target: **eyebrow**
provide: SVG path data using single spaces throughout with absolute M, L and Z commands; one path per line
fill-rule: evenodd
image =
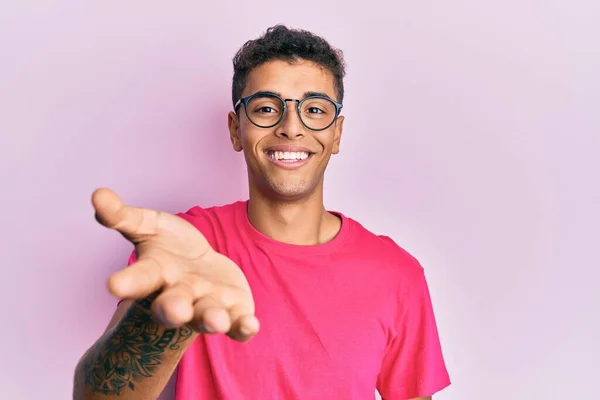
M 333 97 L 329 96 L 327 93 L 321 92 L 312 91 L 308 91 L 304 93 L 302 98 L 304 98 L 310 96 L 321 96 L 326 97 L 333 100 Z M 260 93 L 271 94 L 277 95 L 283 98 L 286 98 L 280 93 L 275 91 L 271 91 L 267 90 L 263 91 L 262 90 L 258 92 Z

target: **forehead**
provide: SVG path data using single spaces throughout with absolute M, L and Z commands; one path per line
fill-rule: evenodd
M 259 91 L 269 91 L 282 94 L 280 95 L 290 98 L 302 98 L 306 92 L 315 92 L 324 93 L 336 100 L 334 78 L 330 71 L 324 67 L 313 62 L 302 60 L 291 62 L 278 60 L 274 60 L 261 65 L 250 72 L 246 86 L 243 92 L 242 97 L 252 94 Z

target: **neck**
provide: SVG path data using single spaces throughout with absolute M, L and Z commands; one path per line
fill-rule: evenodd
M 339 231 L 341 224 L 341 219 L 327 212 L 323 204 L 323 196 L 321 187 L 306 198 L 289 201 L 282 199 L 274 199 L 251 187 L 248 205 L 248 217 L 251 224 L 263 234 L 279 242 L 297 245 L 314 245 L 326 243 L 335 237 Z

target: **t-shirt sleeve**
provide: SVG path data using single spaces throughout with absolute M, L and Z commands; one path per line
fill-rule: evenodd
M 431 396 L 451 384 L 443 355 L 429 290 L 423 269 L 419 268 L 418 276 L 402 292 L 400 299 L 397 334 L 388 346 L 386 351 L 377 383 L 377 389 L 384 400 L 406 400 L 421 397 Z
M 134 248 L 131 252 L 127 262 L 127 266 L 129 266 L 135 262 L 136 260 L 136 251 Z

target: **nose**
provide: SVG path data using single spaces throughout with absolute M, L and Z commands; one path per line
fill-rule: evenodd
M 298 114 L 298 100 L 286 100 L 287 105 L 285 114 L 281 122 L 277 126 L 275 134 L 280 137 L 284 137 L 290 139 L 296 139 L 304 136 L 304 126 L 301 121 Z

